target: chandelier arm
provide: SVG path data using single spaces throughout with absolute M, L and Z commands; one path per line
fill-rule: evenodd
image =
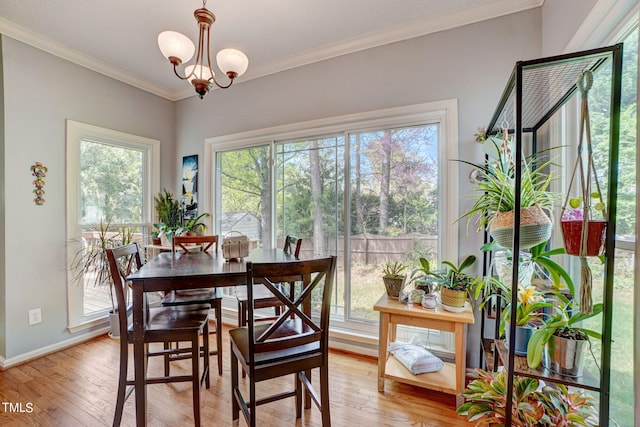
M 173 64 L 173 67 L 174 73 L 179 79 L 184 80 L 188 80 L 193 74 L 193 70 L 190 74 L 190 75 L 181 76 L 178 71 L 178 65 L 180 64 Z
M 212 77 L 210 80 L 217 86 L 222 89 L 224 89 L 228 88 L 233 84 L 234 78 L 230 78 L 230 82 L 226 85 L 222 85 L 214 78 L 216 77 Z

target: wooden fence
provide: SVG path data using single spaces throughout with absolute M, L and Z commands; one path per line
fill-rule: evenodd
M 351 236 L 351 262 L 358 264 L 381 264 L 388 260 L 406 260 L 409 253 L 416 253 L 420 256 L 429 257 L 437 252 L 437 236 L 412 233 L 410 234 L 395 236 L 387 236 L 367 234 L 363 234 Z M 328 253 L 336 253 L 340 259 L 344 256 L 344 237 L 340 237 L 335 241 L 331 241 L 331 246 L 336 243 L 337 247 L 326 247 Z M 310 258 L 314 257 L 313 241 L 310 239 L 303 239 L 301 250 L 301 258 Z M 279 243 L 281 248 L 282 242 Z

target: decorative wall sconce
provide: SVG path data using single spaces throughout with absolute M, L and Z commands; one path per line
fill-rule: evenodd
M 33 191 L 36 197 L 33 200 L 36 205 L 39 206 L 43 205 L 45 203 L 45 199 L 43 197 L 45 193 L 43 189 L 45 182 L 43 178 L 46 176 L 47 168 L 39 162 L 35 162 L 35 164 L 31 166 L 32 175 L 37 178 L 33 181 L 35 188 Z

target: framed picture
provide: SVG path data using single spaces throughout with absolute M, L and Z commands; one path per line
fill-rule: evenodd
M 184 219 L 189 219 L 197 217 L 198 209 L 198 155 L 183 156 L 182 175 L 182 196 L 181 201 L 184 208 Z

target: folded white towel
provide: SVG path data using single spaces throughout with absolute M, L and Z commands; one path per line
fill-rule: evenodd
M 422 345 L 409 344 L 393 342 L 389 344 L 389 351 L 402 365 L 415 375 L 425 373 L 438 371 L 443 367 L 443 361 L 433 354 Z

